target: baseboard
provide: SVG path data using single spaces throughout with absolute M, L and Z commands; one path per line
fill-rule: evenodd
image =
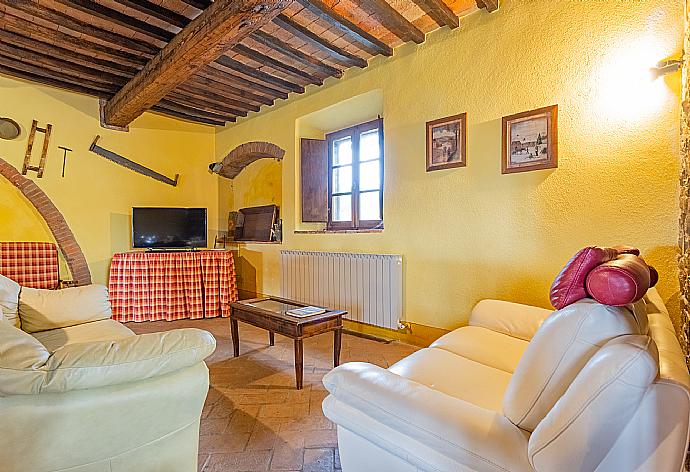
M 348 320 L 344 320 L 344 325 L 345 329 L 366 335 L 387 340 L 394 340 L 421 347 L 427 347 L 438 338 L 449 332 L 449 330 L 419 324 L 410 322 L 404 322 L 405 329 L 396 331 L 371 325 Z

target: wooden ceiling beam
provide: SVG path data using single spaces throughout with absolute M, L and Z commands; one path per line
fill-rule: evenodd
M 233 122 L 237 120 L 233 117 L 229 117 L 214 113 L 202 111 L 194 107 L 181 104 L 167 98 L 161 100 L 156 106 L 155 108 L 162 108 L 177 113 L 181 113 L 193 117 L 198 118 L 198 121 L 209 123 L 219 123 L 223 125 L 225 121 L 229 121 Z
M 61 59 L 67 60 L 73 63 L 85 66 L 97 66 L 99 70 L 129 78 L 136 74 L 137 69 L 131 66 L 128 66 L 109 60 L 97 58 L 92 55 L 88 55 L 53 44 L 47 43 L 36 38 L 28 38 L 12 32 L 0 29 L 0 43 L 5 43 L 30 49 L 46 55 L 52 55 Z
M 36 51 L 34 43 L 34 49 L 28 49 L 21 45 L 8 45 L 4 39 L 7 32 L 0 31 L 0 55 L 9 58 L 73 76 L 77 79 L 85 79 L 104 84 L 120 87 L 136 74 L 137 70 L 131 70 L 123 75 L 114 75 L 103 70 L 84 60 L 74 61 L 74 56 L 66 54 L 64 59 L 53 50 Z M 202 104 L 215 108 L 211 111 L 222 111 L 238 115 L 251 111 L 260 111 L 258 106 L 216 94 L 213 89 L 202 89 L 192 84 L 184 85 L 177 87 L 176 92 L 192 96 Z
M 495 11 L 499 9 L 499 0 L 476 0 L 477 7 L 481 9 L 484 8 L 490 13 Z
M 131 51 L 149 54 L 154 54 L 159 50 L 155 46 L 94 26 L 91 24 L 74 18 L 64 13 L 49 8 L 32 0 L 0 0 L 0 4 L 5 6 L 7 11 L 11 14 L 13 10 L 22 12 L 51 23 L 63 30 L 70 30 L 80 35 L 104 41 Z
M 390 46 L 364 30 L 351 21 L 336 12 L 331 8 L 320 0 L 297 0 L 297 2 L 314 15 L 341 31 L 350 40 L 357 43 L 360 48 L 373 55 L 393 56 L 393 51 Z
M 210 78 L 202 76 L 201 74 L 195 74 L 187 83 L 194 85 L 201 88 L 202 87 L 208 90 L 232 99 L 244 100 L 250 103 L 254 103 L 262 105 L 273 105 L 274 99 L 233 86 L 219 82 Z
M 324 39 L 320 36 L 313 33 L 310 30 L 296 22 L 288 16 L 282 14 L 274 19 L 274 23 L 282 29 L 306 42 L 306 43 L 319 50 L 328 54 L 331 59 L 345 66 L 354 66 L 364 68 L 368 64 L 366 60 L 332 44 Z
M 224 126 L 225 122 L 221 120 L 216 120 L 204 118 L 199 117 L 191 115 L 187 113 L 180 112 L 163 106 L 159 105 L 152 107 L 152 111 L 159 113 L 163 115 L 173 117 L 187 121 L 215 126 Z
M 182 2 L 186 4 L 194 7 L 202 11 L 208 7 L 212 4 L 212 0 L 182 0 Z
M 184 28 L 191 20 L 185 16 L 161 6 L 148 0 L 115 0 L 117 3 L 127 7 L 138 12 L 158 19 L 180 28 Z
M 440 27 L 447 26 L 452 29 L 459 27 L 459 18 L 446 4 L 443 0 L 411 0 L 435 21 Z
M 242 44 L 238 44 L 232 49 L 236 52 L 252 60 L 261 64 L 272 68 L 276 70 L 302 79 L 308 83 L 321 85 L 323 83 L 320 77 L 318 77 L 295 67 L 284 63 L 274 58 L 261 53 Z
M 83 94 L 104 98 L 110 95 L 103 90 L 90 88 L 70 81 L 56 79 L 52 74 L 42 75 L 33 73 L 7 66 L 0 58 L 0 73 L 13 77 L 32 82 L 50 86 Z
M 104 6 L 92 0 L 52 0 L 52 1 L 64 6 L 103 20 L 107 21 L 164 42 L 169 42 L 175 37 L 175 33 L 166 30 L 137 19 L 113 9 Z
M 279 39 L 261 30 L 256 30 L 249 36 L 252 40 L 269 48 L 292 60 L 296 61 L 316 70 L 321 74 L 326 77 L 334 76 L 340 78 L 343 72 L 339 69 L 326 64 L 315 58 L 296 49 Z
M 72 76 L 78 79 L 85 79 L 93 82 L 111 86 L 115 89 L 127 82 L 127 78 L 125 78 L 104 72 L 89 66 L 80 65 L 20 47 L 10 45 L 4 42 L 0 41 L 0 55 L 6 58 L 16 60 L 26 64 L 44 68 L 57 72 Z
M 115 85 L 111 85 L 82 78 L 77 78 L 69 74 L 59 71 L 47 69 L 43 67 L 39 67 L 11 58 L 0 55 L 0 66 L 4 66 L 12 69 L 22 71 L 26 73 L 63 82 L 70 83 L 89 89 L 99 91 L 103 93 L 113 93 L 119 88 Z
M 205 112 L 218 114 L 227 118 L 231 118 L 239 116 L 246 116 L 247 112 L 246 110 L 239 110 L 229 106 L 221 106 L 208 100 L 200 94 L 196 93 L 191 93 L 182 91 L 177 88 L 168 94 L 165 98 L 187 106 L 193 107 Z
M 175 92 L 180 92 L 199 97 L 200 98 L 222 106 L 228 105 L 242 112 L 246 112 L 250 111 L 255 112 L 259 111 L 260 107 L 252 104 L 248 101 L 239 100 L 217 93 L 213 90 L 196 84 L 193 82 L 189 81 L 175 88 Z
M 279 77 L 274 76 L 257 69 L 248 66 L 240 62 L 225 56 L 220 56 L 215 62 L 229 69 L 266 84 L 270 88 L 277 89 L 278 91 L 289 92 L 304 93 L 304 89 L 301 85 L 291 82 Z M 287 98 L 287 94 L 283 95 L 275 95 L 281 98 Z
M 161 99 L 177 86 L 184 82 L 202 68 L 257 29 L 269 22 L 289 4 L 289 0 L 217 0 L 178 34 L 126 85 L 103 107 L 105 124 L 124 127 Z
M 411 41 L 421 45 L 425 40 L 425 34 L 410 22 L 400 13 L 395 9 L 385 0 L 352 0 L 357 6 L 371 15 L 383 26 L 402 40 L 406 42 Z
M 24 19 L 7 14 L 0 13 L 2 20 L 0 26 L 3 30 L 12 32 L 18 35 L 33 39 L 37 39 L 50 44 L 56 44 L 62 47 L 83 52 L 87 54 L 100 55 L 108 57 L 115 62 L 136 67 L 143 67 L 147 61 L 146 59 L 137 55 L 123 51 L 118 50 L 102 44 L 89 41 L 88 38 L 80 38 L 58 31 L 47 28 Z

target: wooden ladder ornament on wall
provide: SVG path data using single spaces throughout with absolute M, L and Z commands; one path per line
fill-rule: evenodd
M 29 134 L 27 146 L 22 171 L 22 175 L 27 175 L 28 171 L 32 171 L 37 172 L 37 177 L 41 178 L 43 177 L 47 156 L 48 148 L 52 130 L 52 124 L 47 124 L 45 128 L 38 127 L 38 121 L 33 119 L 31 130 Z M 40 160 L 38 166 L 31 166 L 30 164 L 34 141 L 36 132 L 44 133 L 44 140 Z
M 179 174 L 175 175 L 174 180 L 168 177 L 133 161 L 122 156 L 114 152 L 108 150 L 97 145 L 100 138 L 101 137 L 97 135 L 89 149 L 90 151 L 115 163 L 138 173 L 149 177 L 169 185 L 176 187 L 179 179 Z

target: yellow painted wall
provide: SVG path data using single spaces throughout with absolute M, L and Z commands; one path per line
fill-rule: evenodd
M 0 156 L 20 169 L 22 163 L 32 119 L 38 119 L 41 125 L 52 123 L 53 129 L 45 175 L 41 180 L 29 174 L 53 201 L 66 218 L 86 256 L 95 282 L 105 283 L 112 253 L 131 249 L 131 206 L 172 206 L 207 207 L 209 212 L 209 239 L 211 244 L 218 228 L 225 228 L 219 221 L 219 194 L 218 177 L 208 173 L 208 164 L 214 160 L 214 128 L 183 122 L 148 113 L 134 121 L 128 133 L 105 130 L 99 126 L 97 99 L 8 78 L 0 77 L 0 116 L 8 116 L 22 126 L 22 135 L 14 141 L 0 140 Z M 34 209 L 29 206 L 12 186 L 0 177 L 0 240 L 52 240 L 45 224 Z M 179 185 L 175 188 L 130 171 L 88 151 L 90 145 L 97 134 L 102 136 L 100 145 L 168 176 L 181 175 Z M 65 179 L 61 178 L 62 154 L 57 145 L 74 149 L 68 157 Z M 42 135 L 38 133 L 34 150 L 35 164 L 40 153 Z
M 663 275 L 658 289 L 674 311 L 677 294 L 676 267 L 679 74 L 652 83 L 648 69 L 658 61 L 680 55 L 682 43 L 682 0 L 597 1 L 547 0 L 503 0 L 497 13 L 477 12 L 462 20 L 460 28 L 432 33 L 423 45 L 408 44 L 397 49 L 393 58 L 376 58 L 368 69 L 348 71 L 343 79 L 329 82 L 217 132 L 216 147 L 218 159 L 238 145 L 251 140 L 268 140 L 287 150 L 282 166 L 284 241 L 282 246 L 247 245 L 240 252 L 254 273 L 241 284 L 256 283 L 260 292 L 279 293 L 279 249 L 295 249 L 403 254 L 405 262 L 405 319 L 426 325 L 451 328 L 464 323 L 473 304 L 489 296 L 548 307 L 549 283 L 565 261 L 583 245 L 636 244 Z M 381 90 L 385 133 L 385 231 L 380 234 L 294 234 L 298 221 L 298 121 L 305 116 L 373 90 Z M 501 176 L 501 117 L 552 104 L 560 105 L 559 169 Z M 467 168 L 425 173 L 425 121 L 463 112 L 469 113 Z M 267 183 L 257 169 L 241 174 L 233 184 L 260 196 Z

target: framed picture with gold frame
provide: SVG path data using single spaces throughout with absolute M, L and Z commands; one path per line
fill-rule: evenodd
M 502 173 L 506 174 L 524 172 L 543 169 L 557 168 L 558 164 L 558 105 L 551 106 L 503 117 L 502 152 Z
M 426 143 L 427 147 L 426 152 L 426 168 L 427 172 L 432 171 L 466 166 L 467 124 L 467 113 L 460 114 L 428 122 L 426 123 Z

